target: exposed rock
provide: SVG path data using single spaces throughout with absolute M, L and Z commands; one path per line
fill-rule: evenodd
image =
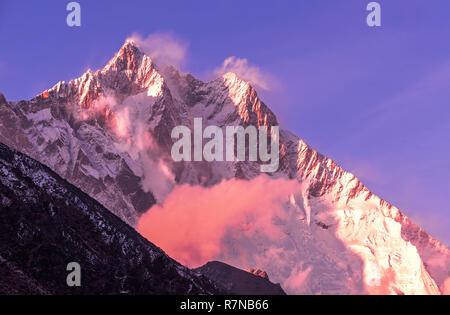
M 258 270 L 260 272 L 247 272 L 223 263 L 215 261 L 211 261 L 196 270 L 205 275 L 227 289 L 233 294 L 238 295 L 286 295 L 279 284 L 275 284 L 269 281 L 266 273 Z
M 260 277 L 264 278 L 268 280 L 270 280 L 267 273 L 266 272 L 259 269 L 255 269 L 251 268 L 248 271 L 248 272 Z

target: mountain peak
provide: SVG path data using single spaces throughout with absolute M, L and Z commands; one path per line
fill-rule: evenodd
M 150 57 L 146 56 L 138 47 L 136 43 L 133 39 L 127 39 L 123 45 L 113 58 L 110 60 L 103 70 L 104 71 L 113 70 L 120 71 L 127 70 L 136 71 L 140 64 L 144 58 L 149 59 L 151 63 Z
M 239 86 L 247 89 L 252 87 L 251 86 L 250 83 L 241 78 L 237 73 L 233 72 L 226 72 L 222 77 L 224 81 L 227 86 Z
M 100 97 L 107 94 L 132 95 L 147 91 L 148 96 L 157 96 L 161 95 L 164 82 L 163 78 L 156 69 L 152 59 L 139 49 L 135 40 L 128 38 L 119 50 L 103 69 L 95 71 L 89 69 L 79 77 L 67 83 L 63 81 L 59 82 L 53 87 L 37 96 L 41 99 L 46 99 L 53 96 L 62 97 L 73 97 L 72 100 L 78 103 L 83 107 L 90 108 L 93 102 Z
M 134 46 L 137 47 L 137 45 L 136 41 L 132 38 L 127 38 L 125 41 L 123 46 L 128 45 Z
M 142 53 L 140 50 L 138 45 L 136 41 L 132 38 L 127 38 L 129 39 L 126 39 L 120 50 L 132 50 L 133 52 L 137 52 Z

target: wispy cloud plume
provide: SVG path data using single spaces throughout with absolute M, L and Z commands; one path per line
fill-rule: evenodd
M 147 104 L 148 105 L 155 101 L 155 98 L 142 93 L 142 94 L 129 97 L 122 101 L 118 101 L 113 95 L 102 95 L 93 102 L 91 106 L 87 108 L 77 107 L 73 110 L 74 115 L 78 120 L 83 121 L 96 117 L 101 116 L 106 119 L 111 134 L 115 139 L 115 146 L 118 151 L 128 155 L 132 160 L 133 171 L 142 178 L 142 189 L 146 192 L 151 192 L 155 197 L 157 202 L 161 202 L 172 189 L 174 184 L 174 177 L 167 162 L 171 160 L 164 151 L 160 149 L 149 128 L 145 118 L 149 116 Z
M 255 87 L 258 88 L 258 87 L 265 90 L 270 90 L 274 80 L 269 74 L 263 72 L 260 68 L 256 66 L 250 65 L 246 58 L 240 58 L 232 56 L 224 60 L 221 67 L 215 69 L 213 73 L 217 76 L 223 75 L 228 72 L 233 72 L 243 79 L 249 82 Z
M 153 33 L 144 38 L 135 32 L 129 39 L 135 41 L 139 48 L 152 58 L 159 65 L 165 66 L 170 65 L 177 67 L 182 66 L 185 61 L 188 45 L 188 44 L 170 33 Z
M 161 202 L 172 189 L 174 184 L 174 178 L 166 162 L 167 158 L 165 154 L 159 147 L 145 121 L 142 117 L 148 117 L 140 105 L 145 103 L 154 101 L 154 99 L 145 95 L 139 95 L 127 99 L 122 103 L 113 107 L 115 123 L 113 129 L 118 138 L 116 146 L 120 151 L 125 152 L 135 161 L 142 166 L 142 186 L 143 190 L 152 192 L 158 202 Z
M 247 237 L 260 233 L 270 239 L 278 239 L 282 237 L 282 228 L 273 224 L 273 218 L 287 216 L 279 200 L 288 200 L 290 194 L 300 190 L 299 182 L 280 179 L 275 181 L 265 176 L 261 176 L 249 182 L 242 180 L 232 179 L 228 181 L 224 181 L 210 188 L 185 185 L 176 187 L 167 197 L 162 205 L 155 206 L 141 217 L 137 229 L 142 235 L 164 249 L 172 257 L 189 266 L 198 266 L 212 260 L 220 258 L 224 253 L 231 251 L 240 251 L 243 255 L 237 255 L 241 260 L 245 260 L 245 242 L 229 245 L 226 238 Z

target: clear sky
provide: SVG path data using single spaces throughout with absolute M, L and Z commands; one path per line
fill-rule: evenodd
M 8 100 L 27 99 L 54 85 L 59 80 L 69 80 L 79 76 L 87 69 L 101 69 L 133 32 L 145 36 L 157 32 L 169 32 L 189 47 L 181 70 L 192 73 L 201 79 L 211 78 L 212 73 L 229 55 L 243 58 L 272 79 L 271 89 L 259 92 L 263 99 L 276 113 L 282 125 L 304 139 L 315 148 L 358 176 L 372 191 L 398 207 L 437 238 L 450 245 L 450 88 L 450 0 L 410 0 L 380 1 L 382 12 L 382 27 L 369 28 L 366 23 L 368 0 L 299 0 L 287 1 L 243 0 L 114 1 L 89 0 L 81 1 L 82 27 L 69 28 L 66 24 L 66 6 L 69 1 L 59 0 L 25 1 L 0 0 L 0 89 Z

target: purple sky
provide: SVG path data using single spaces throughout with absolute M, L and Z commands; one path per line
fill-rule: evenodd
M 202 79 L 210 78 L 212 72 L 229 56 L 244 58 L 277 81 L 275 87 L 268 91 L 260 91 L 260 95 L 279 117 L 282 125 L 304 139 L 311 145 L 357 175 L 373 192 L 395 205 L 439 239 L 450 245 L 450 72 L 450 0 L 408 0 L 382 1 L 382 27 L 370 29 L 366 23 L 366 6 L 369 0 L 315 0 L 275 1 L 208 0 L 184 1 L 79 1 L 82 9 L 82 28 L 69 28 L 66 24 L 66 1 L 0 1 L 0 90 L 10 100 L 27 99 L 54 85 L 59 80 L 68 80 L 80 76 L 87 68 L 100 69 L 119 48 L 127 37 L 136 32 L 144 36 L 156 32 L 170 32 L 181 41 L 189 45 L 187 57 L 182 70 L 190 72 Z

